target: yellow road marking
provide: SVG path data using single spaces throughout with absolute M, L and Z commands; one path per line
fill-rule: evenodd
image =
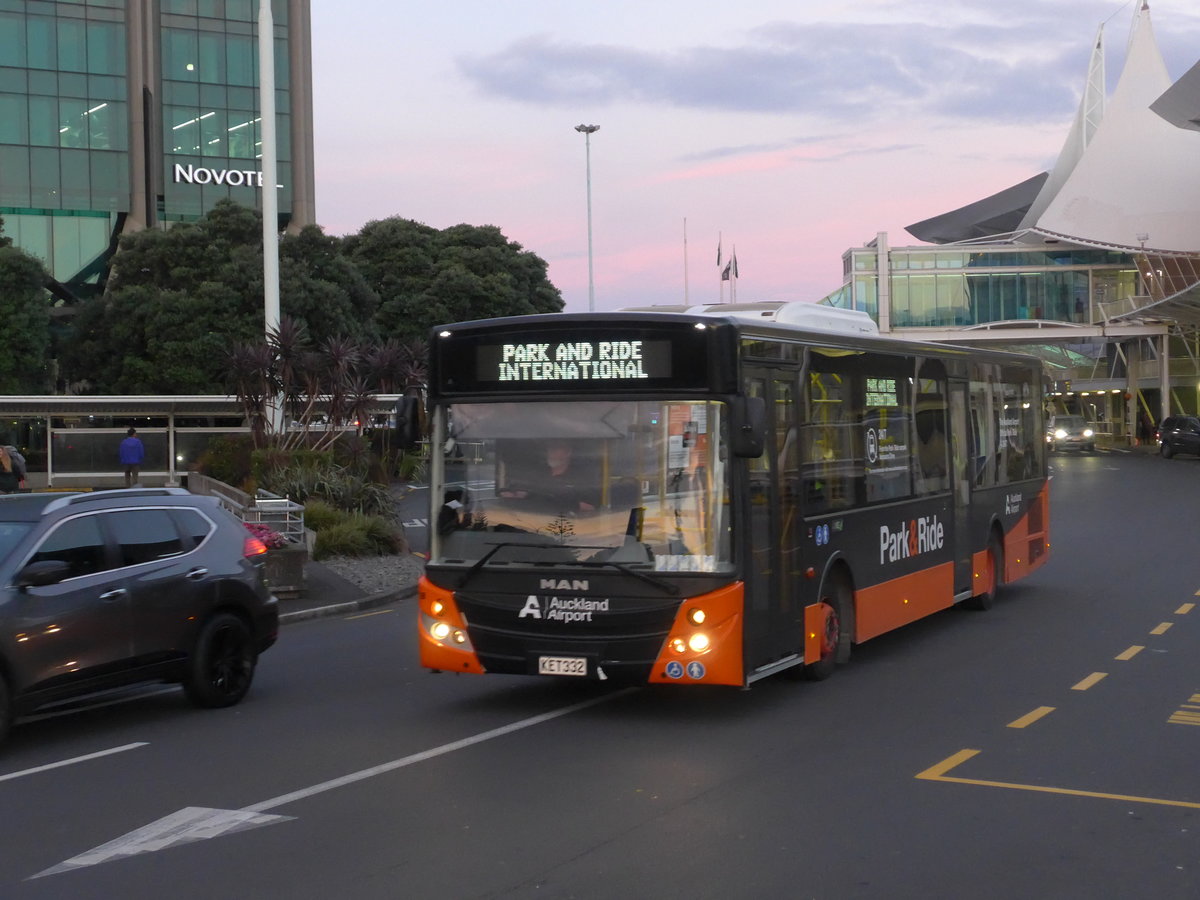
M 1054 711 L 1055 707 L 1042 706 L 1030 712 L 1014 721 L 1009 723 L 1007 727 L 1014 728 L 1024 728 L 1045 716 Z
M 357 619 L 372 616 L 391 613 L 395 611 L 391 609 L 385 609 L 383 610 L 372 611 L 344 617 L 347 620 Z
M 1200 725 L 1200 712 L 1189 712 L 1181 709 L 1170 716 L 1169 723 L 1195 725 Z
M 1187 614 L 1192 611 L 1195 606 L 1195 603 L 1185 603 L 1176 610 L 1176 615 L 1183 615 Z
M 958 752 L 940 763 L 916 775 L 916 779 L 1044 793 L 1149 804 L 1200 809 L 1200 803 L 1194 802 L 1163 799 L 1035 785 L 1031 785 L 955 777 L 950 777 L 945 774 L 982 751 L 966 749 Z
M 1200 693 L 1192 695 L 1189 699 L 1188 703 L 1200 703 Z
M 1088 689 L 1093 686 L 1107 676 L 1107 673 L 1097 672 L 1090 675 L 1075 685 L 1070 689 L 1074 690 L 1083 691 Z
M 1160 623 L 1160 624 L 1149 633 L 1153 635 L 1161 635 L 1171 628 L 1173 623 L 1169 622 Z
M 1145 646 L 1133 645 L 1114 658 L 1117 660 L 1126 661 L 1131 659 L 1144 649 Z

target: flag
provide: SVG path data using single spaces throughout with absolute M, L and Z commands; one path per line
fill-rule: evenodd
M 718 249 L 717 254 L 717 267 L 720 268 L 722 261 L 722 248 L 721 239 L 719 235 Z
M 731 273 L 731 277 L 735 280 L 738 276 L 738 268 L 736 254 L 736 249 L 735 247 L 730 261 Z
M 723 268 L 721 275 L 721 281 L 729 281 L 731 274 L 731 268 L 733 264 L 732 260 Z

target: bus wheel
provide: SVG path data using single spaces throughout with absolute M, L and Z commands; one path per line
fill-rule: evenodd
M 970 598 L 965 605 L 972 609 L 979 610 L 987 610 L 992 607 L 999 588 L 1002 583 L 1003 559 L 1003 552 L 1001 540 L 998 534 L 993 532 L 988 543 L 983 581 L 984 589 L 978 594 Z
M 820 659 L 804 666 L 803 671 L 806 679 L 817 681 L 826 679 L 832 675 L 837 664 L 848 660 L 850 650 L 851 630 L 848 612 L 850 608 L 850 592 L 844 578 L 838 575 L 832 575 L 821 598 L 822 626 L 819 638 Z

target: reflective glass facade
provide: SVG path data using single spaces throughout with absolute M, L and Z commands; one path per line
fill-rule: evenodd
M 891 328 L 925 327 L 948 328 L 1024 320 L 1036 320 L 1085 324 L 1103 321 L 1103 304 L 1133 298 L 1138 292 L 1138 272 L 1132 255 L 1113 251 L 1072 249 L 1037 250 L 998 246 L 977 248 L 895 248 L 888 251 Z M 878 251 L 873 246 L 848 251 L 845 268 L 848 284 L 824 301 L 831 305 L 862 310 L 879 319 Z
M 67 300 L 99 291 L 120 232 L 198 218 L 225 197 L 251 207 L 260 205 L 261 137 L 258 96 L 258 0 L 0 0 L 0 210 L 6 233 L 19 246 L 44 260 Z M 273 0 L 280 225 L 313 222 L 308 0 Z M 296 195 L 304 197 L 302 209 L 293 208 Z M 302 161 L 295 167 L 297 140 Z

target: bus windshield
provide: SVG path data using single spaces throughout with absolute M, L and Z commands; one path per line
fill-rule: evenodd
M 435 417 L 432 446 L 443 451 L 430 473 L 436 516 L 431 532 L 431 563 L 448 565 L 609 564 L 655 571 L 724 572 L 732 567 L 729 533 L 729 474 L 721 440 L 726 418 L 723 404 L 705 400 L 529 401 L 513 403 L 458 403 L 441 408 Z

